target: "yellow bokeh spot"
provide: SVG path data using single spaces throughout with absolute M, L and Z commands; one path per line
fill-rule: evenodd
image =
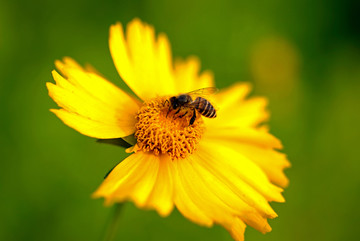
M 289 41 L 282 37 L 276 36 L 262 39 L 255 45 L 251 54 L 251 70 L 253 77 L 259 88 L 269 91 L 281 92 L 285 92 L 293 90 L 295 83 L 299 78 L 300 56 L 296 47 Z

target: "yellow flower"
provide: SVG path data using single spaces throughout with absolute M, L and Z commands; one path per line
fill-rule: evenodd
M 216 107 L 217 118 L 205 118 L 198 113 L 194 123 L 190 125 L 189 121 L 193 115 L 193 109 L 185 106 L 178 114 L 169 101 L 170 97 L 202 88 L 214 86 L 213 75 L 207 71 L 199 74 L 200 62 L 194 57 L 173 64 L 168 38 L 160 33 L 156 39 L 153 27 L 136 19 L 128 24 L 125 37 L 121 23 L 111 26 L 109 43 L 113 60 L 120 75 L 138 98 L 129 95 L 105 79 L 94 71 L 85 69 L 69 58 L 55 62 L 60 74 L 54 70 L 52 74 L 57 84 L 47 83 L 49 94 L 62 109 L 51 109 L 64 123 L 85 135 L 99 139 L 124 138 L 134 135 L 137 143 L 126 151 L 133 153 L 114 168 L 95 193 L 93 197 L 104 197 L 107 204 L 131 199 L 139 208 L 154 209 L 162 216 L 168 216 L 175 206 L 185 217 L 198 224 L 209 227 L 215 224 L 223 225 L 236 240 L 243 240 L 245 227 L 249 225 L 264 233 L 272 230 L 266 219 L 278 216 L 269 204 L 270 201 L 285 202 L 281 194 L 288 181 L 282 170 L 290 165 L 285 156 L 274 149 L 282 149 L 280 141 L 270 134 L 262 124 L 268 117 L 266 99 L 261 97 L 245 99 L 251 89 L 248 83 L 238 83 L 206 99 Z

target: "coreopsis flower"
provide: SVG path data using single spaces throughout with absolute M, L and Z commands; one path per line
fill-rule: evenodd
M 208 70 L 199 74 L 200 63 L 195 57 L 173 63 L 168 39 L 163 33 L 155 37 L 154 28 L 136 19 L 128 24 L 125 35 L 121 23 L 111 26 L 109 43 L 112 58 L 121 77 L 136 95 L 136 97 L 123 91 L 94 71 L 83 68 L 70 58 L 55 62 L 58 71 L 53 70 L 53 77 L 57 84 L 47 83 L 50 97 L 62 108 L 51 110 L 67 125 L 85 135 L 99 139 L 123 138 L 133 146 L 126 150 L 133 153 L 114 168 L 93 195 L 95 197 L 104 197 L 106 205 L 131 199 L 139 208 L 154 209 L 162 216 L 168 216 L 175 206 L 185 217 L 198 224 L 209 227 L 215 224 L 221 225 L 229 231 L 235 240 L 243 240 L 245 227 L 249 225 L 264 233 L 272 231 L 266 219 L 278 216 L 268 203 L 272 201 L 285 202 L 281 193 L 288 181 L 282 170 L 290 165 L 285 156 L 276 150 L 282 148 L 281 142 L 269 133 L 263 124 L 269 116 L 265 109 L 267 102 L 264 97 L 246 98 L 251 88 L 248 83 L 238 83 L 211 96 L 203 97 L 206 101 L 197 105 L 174 105 L 170 97 L 178 98 L 179 94 L 205 88 L 214 87 L 213 75 Z M 216 108 L 216 118 L 206 118 L 198 106 L 209 103 Z

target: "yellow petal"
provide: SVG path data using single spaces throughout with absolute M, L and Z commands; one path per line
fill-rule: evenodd
M 58 105 L 64 109 L 60 110 L 51 110 L 66 124 L 85 135 L 97 138 L 116 138 L 126 136 L 134 133 L 135 127 L 135 116 L 139 107 L 140 103 L 131 97 L 114 85 L 95 73 L 88 72 L 83 69 L 73 60 L 66 58 L 63 63 L 58 60 L 56 64 L 65 77 L 63 77 L 55 71 L 53 71 L 53 76 L 57 84 L 47 83 L 49 94 Z
M 234 240 L 239 241 L 243 241 L 244 239 L 244 234 L 246 226 L 244 222 L 239 218 L 235 218 L 231 226 L 229 227 L 227 227 L 227 229 L 230 233 Z
M 154 187 L 159 170 L 159 157 L 151 154 L 139 152 L 131 155 L 116 166 L 93 195 L 93 197 L 105 197 L 107 205 L 114 202 L 123 201 L 129 199 L 133 201 L 138 207 L 144 207 Z
M 155 32 L 152 26 L 142 23 L 139 19 L 135 19 L 128 24 L 126 32 L 126 40 L 121 23 L 111 26 L 109 44 L 112 57 L 115 65 L 121 77 L 134 92 L 138 96 L 144 100 L 158 96 L 167 95 L 172 95 L 176 93 L 171 62 L 171 54 L 170 45 L 165 34 L 160 34 L 157 40 L 155 37 Z
M 161 155 L 159 162 L 159 170 L 157 178 L 152 191 L 148 198 L 148 199 L 145 205 L 147 207 L 156 209 L 161 216 L 166 216 L 170 214 L 174 206 L 173 197 L 173 182 L 172 171 L 173 167 L 172 160 L 166 155 Z
M 83 70 L 83 69 L 76 61 L 69 57 L 64 57 L 62 61 L 58 60 L 55 61 L 56 68 L 59 70 L 64 77 L 68 77 L 69 76 L 69 72 L 68 71 L 72 69 L 76 69 Z
M 258 213 L 265 217 L 273 218 L 277 216 L 268 203 L 269 200 L 283 201 L 281 194 L 282 189 L 281 189 L 271 184 L 262 170 L 249 160 L 248 160 L 238 153 L 230 148 L 223 146 L 217 142 L 208 141 L 202 140 L 198 152 L 199 160 L 200 158 L 199 164 L 209 171 L 210 171 L 219 179 L 231 188 L 231 190 L 237 194 L 241 199 L 251 207 L 255 208 Z
M 237 83 L 216 95 L 214 99 L 219 108 L 215 119 L 204 119 L 208 127 L 206 135 L 210 138 L 218 141 L 237 150 L 258 165 L 267 175 L 271 182 L 283 187 L 287 187 L 288 181 L 282 169 L 289 167 L 290 164 L 284 155 L 272 149 L 275 148 L 281 149 L 282 146 L 279 140 L 268 133 L 268 129 L 265 125 L 258 126 L 269 117 L 268 113 L 265 109 L 268 101 L 264 98 L 256 98 L 244 99 L 250 90 L 250 86 L 245 83 Z
M 220 143 L 224 141 L 232 141 L 242 143 L 255 145 L 260 147 L 281 149 L 282 145 L 279 139 L 268 133 L 258 129 L 252 128 L 238 127 L 240 128 L 232 127 L 220 127 L 216 128 L 210 126 L 205 133 L 205 137 L 213 140 L 217 140 Z
M 238 151 L 258 165 L 266 174 L 271 182 L 278 185 L 282 187 L 286 187 L 288 185 L 289 181 L 285 175 L 283 171 L 286 168 L 290 167 L 290 163 L 287 159 L 285 154 L 281 153 L 269 148 L 263 148 L 252 145 L 243 144 L 236 142 L 227 143 L 227 145 L 231 146 Z
M 80 67 L 75 67 L 77 63 L 69 58 L 65 58 L 63 63 L 59 61 L 56 61 L 56 65 L 62 73 L 66 76 L 66 80 L 54 71 L 53 72 L 53 76 L 58 85 L 64 82 L 68 82 L 83 92 L 80 94 L 86 94 L 90 95 L 96 99 L 112 107 L 119 105 L 120 102 L 124 104 L 120 107 L 122 111 L 130 109 L 138 109 L 138 107 L 141 103 L 104 78 L 99 75 L 92 72 L 89 72 Z
M 264 108 L 266 108 L 268 104 L 268 100 L 266 98 L 260 97 L 255 97 L 247 100 L 240 104 L 236 110 L 236 114 L 232 116 L 234 118 L 229 117 L 228 121 L 226 121 L 228 125 L 239 126 L 243 126 L 256 127 L 261 123 L 268 120 L 269 116 L 269 115 L 268 111 Z
M 193 56 L 184 61 L 180 60 L 176 60 L 175 67 L 176 89 L 179 93 L 185 93 L 199 89 L 209 87 L 215 86 L 214 83 L 213 73 L 209 71 L 205 71 L 199 75 L 200 69 L 200 61 L 197 57 Z
M 175 160 L 174 163 L 178 172 L 179 182 L 180 182 L 184 190 L 192 201 L 198 208 L 203 213 L 207 216 L 213 220 L 218 223 L 230 223 L 232 220 L 232 216 L 235 212 L 232 206 L 227 205 L 223 200 L 223 197 L 219 197 L 212 186 L 211 180 L 207 180 L 210 182 L 205 182 L 205 181 L 194 168 L 195 162 L 188 158 L 189 159 Z
M 259 210 L 257 204 L 253 206 L 253 201 L 248 201 L 252 198 L 243 198 L 247 193 L 242 193 L 238 187 L 243 185 L 243 191 L 249 191 L 244 189 L 247 184 L 242 181 L 244 184 L 239 184 L 240 179 L 234 175 L 228 176 L 228 168 L 218 171 L 214 170 L 213 162 L 221 163 L 223 159 L 221 156 L 212 156 L 206 155 L 208 150 L 200 149 L 197 153 L 185 159 L 177 160 L 173 160 L 176 180 L 174 188 L 176 190 L 174 194 L 176 206 L 182 214 L 191 220 L 199 224 L 208 226 L 217 223 L 231 230 L 235 218 L 239 217 L 246 223 L 252 226 L 262 232 L 269 232 L 271 229 L 263 215 L 274 217 L 276 216 L 263 197 L 261 201 L 266 207 Z M 214 159 L 208 163 L 208 158 Z
M 175 204 L 178 209 L 185 217 L 194 222 L 201 225 L 209 227 L 213 225 L 214 221 L 202 208 L 196 201 L 189 192 L 187 183 L 184 183 L 184 178 L 174 162 L 174 167 L 172 170 L 172 174 L 174 178 L 174 200 Z
M 246 100 L 245 98 L 251 89 L 249 84 L 245 83 L 237 83 L 227 89 L 223 90 L 218 94 L 213 97 L 214 104 L 217 110 L 217 117 L 214 119 L 206 119 L 207 126 L 213 127 L 211 126 L 219 127 L 256 127 L 260 124 L 268 119 L 269 115 L 268 111 L 265 109 L 268 103 L 267 99 L 260 97 L 251 98 Z
M 113 61 L 122 79 L 132 88 L 135 93 L 137 93 L 133 88 L 128 82 L 132 81 L 136 78 L 132 65 L 130 58 L 130 55 L 124 35 L 123 26 L 119 23 L 115 24 L 110 27 L 109 46 Z M 133 83 L 134 86 L 137 83 Z
M 120 76 L 134 92 L 139 97 L 143 100 L 146 100 L 158 96 L 175 95 L 192 91 L 197 89 L 214 86 L 213 74 L 209 71 L 205 71 L 200 74 L 200 61 L 195 57 L 191 57 L 185 61 L 177 61 L 174 68 L 172 61 L 172 57 L 170 44 L 166 35 L 161 32 L 156 39 L 154 28 L 147 24 L 142 22 L 138 19 L 135 19 L 126 26 L 126 39 L 122 25 L 119 23 L 110 27 L 110 37 L 109 42 L 112 58 Z
M 209 167 L 209 165 L 203 163 L 208 161 L 209 156 L 205 157 L 204 150 L 200 149 L 198 153 L 193 156 L 188 158 L 188 161 L 181 160 L 179 163 L 186 165 L 187 161 L 191 164 L 186 167 L 184 171 L 184 176 L 189 175 L 188 179 L 192 180 L 189 186 L 190 193 L 191 191 L 191 186 L 197 195 L 199 196 L 193 200 L 197 200 L 199 204 L 214 221 L 226 227 L 233 224 L 235 216 L 239 217 L 246 223 L 252 226 L 262 232 L 269 232 L 271 229 L 266 220 L 259 211 L 255 207 L 248 204 L 236 190 L 228 185 L 229 181 L 238 181 L 232 179 L 226 181 Z M 217 156 L 215 161 L 218 162 L 224 158 Z M 193 168 L 196 173 L 191 173 Z
M 257 97 L 259 98 L 251 98 L 247 100 L 239 101 L 235 104 L 226 108 L 218 107 L 217 112 L 217 117 L 214 119 L 207 119 L 206 122 L 209 126 L 224 127 L 257 127 L 269 118 L 269 112 L 265 109 L 267 105 L 268 101 L 264 98 Z
M 243 101 L 248 94 L 250 93 L 251 89 L 251 85 L 248 83 L 238 82 L 227 88 L 221 90 L 220 92 L 216 94 L 214 98 L 216 102 L 216 105 L 221 109 L 223 109 L 231 107 L 238 106 L 239 102 Z
M 114 138 L 118 138 L 122 136 L 126 136 L 128 132 L 132 133 L 133 125 L 128 122 L 122 123 L 120 122 L 112 124 L 106 123 L 99 121 L 87 118 L 76 113 L 67 111 L 63 109 L 51 109 L 51 111 L 67 125 L 72 128 L 76 130 L 82 134 L 95 138 L 103 139 Z
M 206 133 L 206 138 L 222 143 L 222 144 L 232 148 L 248 158 L 259 166 L 266 174 L 271 182 L 285 188 L 289 182 L 283 171 L 286 168 L 290 167 L 290 164 L 285 155 L 272 149 L 275 148 L 282 149 L 280 141 L 276 138 L 268 133 L 264 128 L 259 129 L 225 128 L 213 129 L 209 128 Z

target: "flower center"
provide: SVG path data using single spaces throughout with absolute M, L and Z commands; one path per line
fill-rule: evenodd
M 134 149 L 136 151 L 140 150 L 148 152 L 152 150 L 155 155 L 164 154 L 168 154 L 173 159 L 180 158 L 184 158 L 189 154 L 193 153 L 195 150 L 204 130 L 204 121 L 200 118 L 196 118 L 195 122 L 190 126 L 190 120 L 193 115 L 193 111 L 190 108 L 184 107 L 179 110 L 173 110 L 167 97 L 158 97 L 145 102 L 138 112 L 136 119 L 137 119 L 135 136 L 137 143 Z

